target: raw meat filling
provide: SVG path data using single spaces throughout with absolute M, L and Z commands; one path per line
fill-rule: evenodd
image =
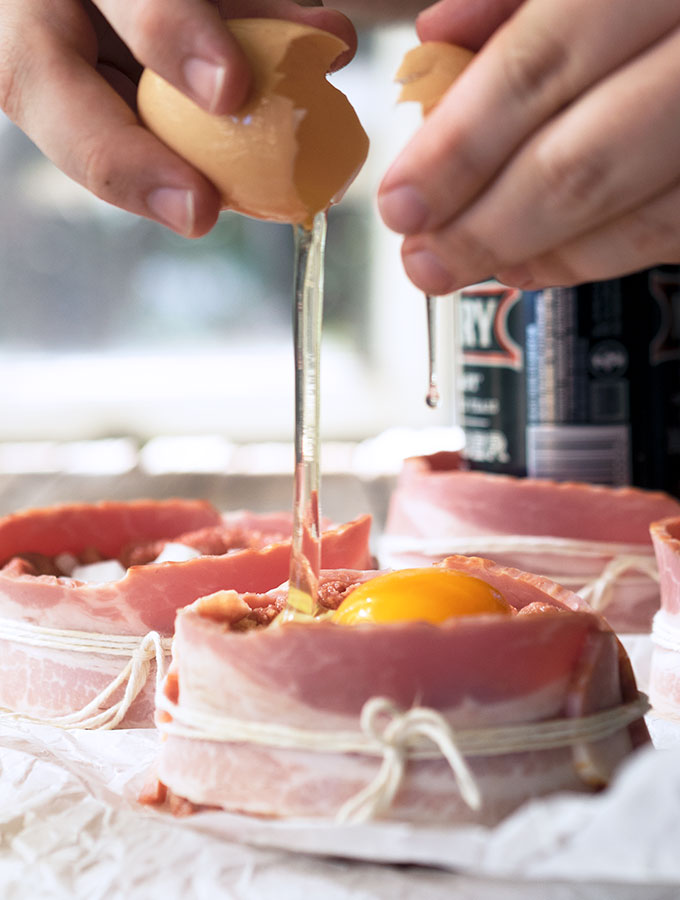
M 140 566 L 154 563 L 168 543 L 179 544 L 192 549 L 203 555 L 222 555 L 246 549 L 258 550 L 289 537 L 280 531 L 272 532 L 259 531 L 236 524 L 211 526 L 183 534 L 172 539 L 132 543 L 123 547 L 116 560 L 126 569 L 132 566 Z M 2 574 L 9 576 L 35 575 L 48 575 L 59 577 L 70 575 L 73 568 L 90 565 L 110 560 L 95 547 L 88 547 L 77 555 L 61 554 L 52 557 L 41 553 L 27 552 L 14 556 L 1 567 Z
M 265 532 L 238 525 L 219 525 L 206 527 L 174 538 L 172 542 L 190 547 L 204 555 L 223 555 L 230 552 L 247 549 L 259 550 L 290 536 L 281 532 Z M 127 567 L 152 563 L 162 551 L 167 541 L 160 540 L 144 543 L 130 545 L 122 550 L 120 562 Z
M 268 626 L 285 609 L 287 597 L 287 585 L 283 586 L 265 593 L 246 592 L 239 594 L 233 591 L 220 591 L 207 597 L 199 598 L 190 608 L 200 615 L 220 624 L 228 631 L 247 631 Z M 333 570 L 321 575 L 318 594 L 319 605 L 332 612 L 362 583 L 376 576 L 375 572 L 359 572 L 352 570 Z M 564 612 L 562 607 L 547 602 L 532 602 L 518 610 L 512 609 L 511 615 L 525 616 L 534 614 Z

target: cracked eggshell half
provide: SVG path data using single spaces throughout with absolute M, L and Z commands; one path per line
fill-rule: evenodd
M 402 85 L 399 102 L 415 101 L 421 103 L 423 115 L 427 115 L 438 103 L 448 89 L 469 63 L 474 56 L 473 52 L 465 48 L 443 42 L 426 42 L 415 47 L 406 53 L 396 76 L 396 81 Z
M 287 223 L 310 225 L 314 215 L 340 198 L 359 171 L 368 153 L 368 139 L 348 98 L 328 82 L 325 76 L 331 64 L 347 47 L 341 39 L 323 30 L 283 20 L 255 18 L 230 20 L 228 26 L 248 57 L 253 73 L 253 83 L 248 100 L 235 115 L 215 115 L 206 112 L 164 80 L 148 69 L 143 72 L 138 89 L 138 112 L 143 123 L 168 146 L 192 164 L 218 187 L 224 207 L 253 217 Z

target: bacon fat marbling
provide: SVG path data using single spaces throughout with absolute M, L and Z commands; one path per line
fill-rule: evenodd
M 467 616 L 438 626 L 416 621 L 385 625 L 338 626 L 330 622 L 287 624 L 239 630 L 239 624 L 252 603 L 229 605 L 224 616 L 202 614 L 200 601 L 178 613 L 172 667 L 165 684 L 166 694 L 181 707 L 253 722 L 324 731 L 356 730 L 363 705 L 373 696 L 385 696 L 405 710 L 415 704 L 437 710 L 454 729 L 582 716 L 635 698 L 636 689 L 630 665 L 612 630 L 578 596 L 545 579 L 476 558 L 458 556 L 445 560 L 443 566 L 480 577 L 500 590 L 517 611 L 516 616 Z M 350 753 L 333 753 L 207 740 L 169 734 L 161 745 L 158 775 L 182 809 L 215 806 L 256 815 L 332 818 L 342 804 L 368 783 L 378 769 L 377 759 Z M 648 739 L 642 718 L 597 743 L 468 759 L 484 800 L 480 813 L 473 813 L 462 801 L 449 768 L 444 759 L 411 761 L 390 817 L 425 822 L 496 822 L 528 798 L 559 790 L 592 790 L 606 784 L 613 770 L 634 747 Z M 362 581 L 376 573 L 324 572 L 322 581 L 342 584 Z M 269 602 L 281 608 L 280 591 L 269 593 Z M 162 711 L 158 721 L 168 721 L 168 712 Z
M 141 501 L 66 505 L 17 513 L 0 520 L 0 618 L 50 629 L 142 637 L 152 630 L 167 638 L 173 634 L 175 611 L 203 595 L 223 588 L 259 592 L 275 587 L 287 577 L 290 548 L 290 515 L 274 513 L 262 515 L 246 512 L 224 516 L 206 502 L 185 500 Z M 125 660 L 100 654 L 34 646 L 0 637 L 0 707 L 39 718 L 64 715 L 80 708 L 103 689 L 121 669 Z M 30 574 L 36 555 L 48 569 L 54 556 L 64 552 L 109 558 L 125 557 L 132 549 L 209 531 L 224 532 L 225 527 L 238 530 L 242 542 L 225 554 L 202 556 L 181 562 L 130 566 L 121 580 L 89 584 L 53 574 Z M 325 565 L 371 566 L 369 546 L 370 517 L 365 517 L 323 532 L 322 557 Z M 128 727 L 153 724 L 153 673 L 122 723 Z M 267 535 L 272 542 L 255 550 L 243 541 L 248 534 Z
M 442 547 L 438 559 L 446 555 L 446 539 L 469 542 L 470 550 L 460 551 L 452 547 L 448 552 L 462 552 L 492 557 L 498 563 L 545 575 L 576 591 L 598 577 L 613 557 L 604 547 L 597 553 L 597 542 L 629 545 L 632 555 L 653 566 L 653 554 L 648 528 L 655 519 L 680 514 L 680 502 L 664 493 L 625 487 L 617 488 L 580 483 L 521 478 L 462 469 L 459 453 L 444 452 L 406 460 L 391 499 L 385 531 L 385 552 L 380 552 L 380 564 L 399 567 L 425 564 L 438 558 L 422 554 L 419 542 L 436 540 Z M 659 589 L 653 579 L 632 567 L 615 581 L 606 606 L 601 610 L 615 630 L 622 632 L 648 632 L 659 603 Z M 590 543 L 588 556 L 578 553 L 556 554 L 525 539 L 534 536 Z M 519 538 L 515 549 L 484 553 L 482 541 L 492 536 Z M 389 545 L 396 537 L 401 548 L 390 553 Z M 409 538 L 414 545 L 408 550 Z

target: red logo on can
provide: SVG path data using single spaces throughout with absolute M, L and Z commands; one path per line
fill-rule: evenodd
M 522 371 L 524 362 L 522 346 L 509 334 L 508 317 L 511 310 L 522 296 L 522 290 L 497 284 L 490 284 L 463 289 L 459 298 L 459 320 L 461 332 L 463 360 L 465 364 L 492 367 L 503 367 Z
M 650 343 L 650 364 L 655 365 L 680 359 L 680 274 L 675 272 L 668 272 L 653 270 L 649 275 L 649 290 L 656 302 L 660 313 L 660 323 L 656 334 Z

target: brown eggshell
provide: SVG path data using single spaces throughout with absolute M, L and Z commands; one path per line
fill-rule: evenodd
M 425 42 L 407 52 L 397 73 L 396 80 L 403 85 L 398 102 L 412 101 L 421 102 L 423 114 L 427 115 L 438 103 L 444 94 L 472 59 L 475 54 L 464 48 L 443 42 Z
M 256 18 L 230 20 L 228 26 L 248 57 L 253 73 L 253 85 L 248 99 L 236 115 L 210 115 L 149 69 L 143 72 L 138 91 L 138 109 L 141 120 L 154 134 L 208 177 L 219 189 L 225 207 L 261 219 L 310 225 L 314 215 L 340 198 L 360 169 L 368 152 L 368 139 L 348 99 L 324 78 L 330 65 L 346 47 L 343 41 L 328 32 L 289 21 Z

